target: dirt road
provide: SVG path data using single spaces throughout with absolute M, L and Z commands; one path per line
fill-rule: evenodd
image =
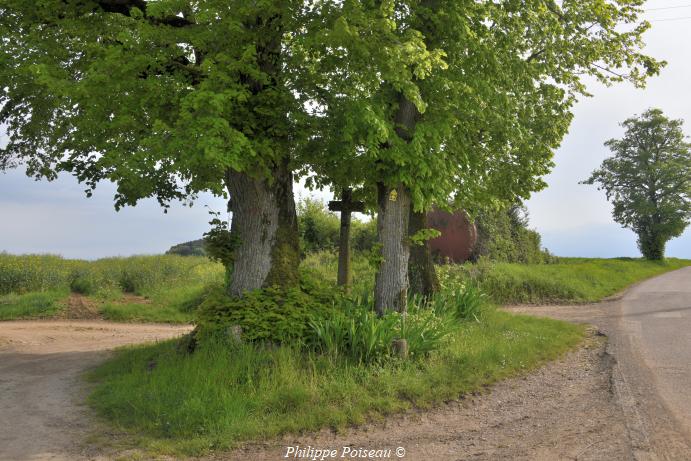
M 84 404 L 87 389 L 80 376 L 84 371 L 104 360 L 109 350 L 122 345 L 153 341 L 177 336 L 189 330 L 189 327 L 158 325 L 140 325 L 87 321 L 33 321 L 29 322 L 0 322 L 0 460 L 5 461 L 67 461 L 99 458 L 84 447 L 84 440 L 92 430 L 94 422 Z

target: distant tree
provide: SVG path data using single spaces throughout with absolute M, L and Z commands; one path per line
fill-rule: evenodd
M 327 209 L 323 202 L 312 198 L 306 198 L 298 203 L 297 207 L 301 248 L 304 253 L 326 250 L 335 250 L 338 241 L 340 222 L 338 216 Z
M 204 240 L 202 239 L 186 242 L 172 246 L 166 253 L 170 255 L 189 256 L 206 256 L 206 252 L 204 248 Z
M 527 208 L 519 201 L 508 207 L 503 207 L 497 210 L 484 210 L 476 214 L 475 221 L 478 233 L 478 241 L 472 255 L 473 260 L 483 257 L 493 261 L 532 264 L 537 264 L 549 261 L 549 253 L 541 248 L 541 237 L 538 232 L 529 228 L 529 221 Z
M 622 140 L 612 139 L 605 143 L 615 155 L 605 160 L 599 169 L 595 170 L 585 184 L 598 183 L 599 190 L 605 190 L 608 200 L 614 204 L 613 214 L 614 220 L 638 234 L 638 246 L 645 258 L 655 260 L 664 258 L 666 242 L 680 235 L 688 225 L 691 217 L 691 145 L 687 142 L 682 130 L 683 120 L 670 120 L 658 109 L 650 109 L 638 118 L 630 118 L 621 125 L 627 129 Z

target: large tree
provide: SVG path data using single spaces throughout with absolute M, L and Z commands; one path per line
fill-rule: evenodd
M 664 258 L 666 242 L 680 235 L 688 225 L 691 218 L 691 147 L 682 130 L 683 121 L 668 119 L 660 109 L 650 109 L 640 116 L 628 119 L 621 125 L 627 130 L 622 139 L 612 139 L 605 143 L 615 155 L 605 160 L 584 184 L 598 184 L 599 189 L 604 189 L 608 199 L 612 202 L 614 220 L 637 234 L 639 248 L 645 258 L 655 260 Z
M 587 93 L 582 79 L 587 75 L 606 83 L 627 79 L 639 86 L 659 69 L 660 63 L 640 53 L 641 37 L 650 24 L 638 20 L 644 0 L 513 1 L 479 2 L 471 0 L 348 0 L 331 4 L 330 22 L 317 37 L 323 48 L 311 47 L 318 77 L 314 97 L 327 124 L 318 141 L 334 165 L 347 165 L 347 179 L 376 194 L 381 252 L 375 295 L 377 311 L 405 309 L 408 286 L 409 230 L 411 211 L 421 213 L 433 206 L 477 208 L 502 202 L 511 203 L 545 186 L 541 177 L 551 169 L 553 152 L 565 134 L 572 118 L 571 109 L 577 97 Z
M 301 106 L 294 83 L 302 65 L 290 53 L 292 41 L 298 42 L 313 11 L 303 0 L 203 0 L 46 0 L 38 2 L 23 0 L 3 0 L 0 6 L 0 123 L 8 127 L 9 143 L 0 153 L 0 168 L 25 163 L 29 175 L 51 179 L 61 172 L 71 173 L 86 185 L 88 195 L 103 180 L 117 183 L 116 206 L 134 205 L 143 198 L 154 197 L 165 206 L 172 200 L 192 201 L 202 190 L 230 197 L 234 267 L 228 290 L 233 295 L 269 285 L 295 285 L 298 280 L 299 247 L 293 190 L 293 170 L 302 160 L 296 146 L 305 134 Z

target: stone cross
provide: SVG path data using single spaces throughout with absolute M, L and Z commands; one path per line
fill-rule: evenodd
M 331 201 L 329 204 L 329 210 L 341 213 L 341 219 L 339 249 L 338 276 L 338 282 L 339 286 L 343 286 L 348 290 L 352 283 L 351 264 L 350 236 L 351 218 L 352 212 L 365 212 L 365 203 L 360 201 L 352 201 L 352 189 L 344 189 L 340 201 Z

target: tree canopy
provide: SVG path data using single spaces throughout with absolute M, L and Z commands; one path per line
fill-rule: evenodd
M 233 218 L 228 261 L 235 263 L 229 290 L 234 295 L 273 284 L 297 285 L 299 239 L 292 186 L 295 175 L 313 174 L 314 184 L 353 188 L 378 209 L 382 259 L 378 280 L 389 280 L 388 294 L 377 297 L 378 308 L 405 305 L 408 252 L 408 212 L 459 203 L 469 210 L 500 202 L 511 203 L 545 186 L 541 177 L 551 169 L 553 152 L 570 126 L 572 105 L 586 90 L 583 78 L 588 75 L 606 83 L 627 80 L 641 86 L 662 64 L 642 53 L 642 35 L 651 25 L 639 19 L 644 0 L 494 0 L 255 0 L 4 0 L 0 6 L 0 120 L 9 130 L 9 144 L 0 151 L 0 168 L 23 162 L 31 175 L 52 179 L 63 170 L 76 176 L 90 192 L 102 179 L 117 183 L 116 207 L 136 204 L 141 198 L 154 197 L 165 206 L 170 200 L 193 200 L 200 191 L 229 195 Z
M 587 94 L 583 78 L 588 75 L 606 83 L 627 80 L 641 86 L 647 77 L 657 73 L 661 64 L 640 52 L 642 35 L 650 24 L 638 20 L 643 1 L 524 1 L 480 2 L 468 0 L 371 1 L 332 2 L 329 25 L 313 35 L 314 84 L 309 89 L 324 122 L 322 135 L 316 138 L 326 153 L 320 160 L 326 167 L 315 180 L 322 184 L 403 184 L 411 190 L 415 209 L 447 204 L 452 196 L 456 203 L 468 207 L 501 199 L 512 204 L 516 196 L 525 197 L 544 186 L 541 177 L 550 170 L 553 150 L 558 147 L 570 124 L 572 106 L 578 96 Z M 403 127 L 397 113 L 406 101 L 414 105 L 414 125 Z
M 638 246 L 647 259 L 663 259 L 666 242 L 680 235 L 688 225 L 691 218 L 691 145 L 687 141 L 682 129 L 683 121 L 670 119 L 659 109 L 650 109 L 639 117 L 627 119 L 622 125 L 626 130 L 622 139 L 611 139 L 605 143 L 615 155 L 603 162 L 600 168 L 593 172 L 586 184 L 598 184 L 598 188 L 605 191 L 608 200 L 612 202 L 614 220 L 623 226 L 632 230 L 638 235 Z

